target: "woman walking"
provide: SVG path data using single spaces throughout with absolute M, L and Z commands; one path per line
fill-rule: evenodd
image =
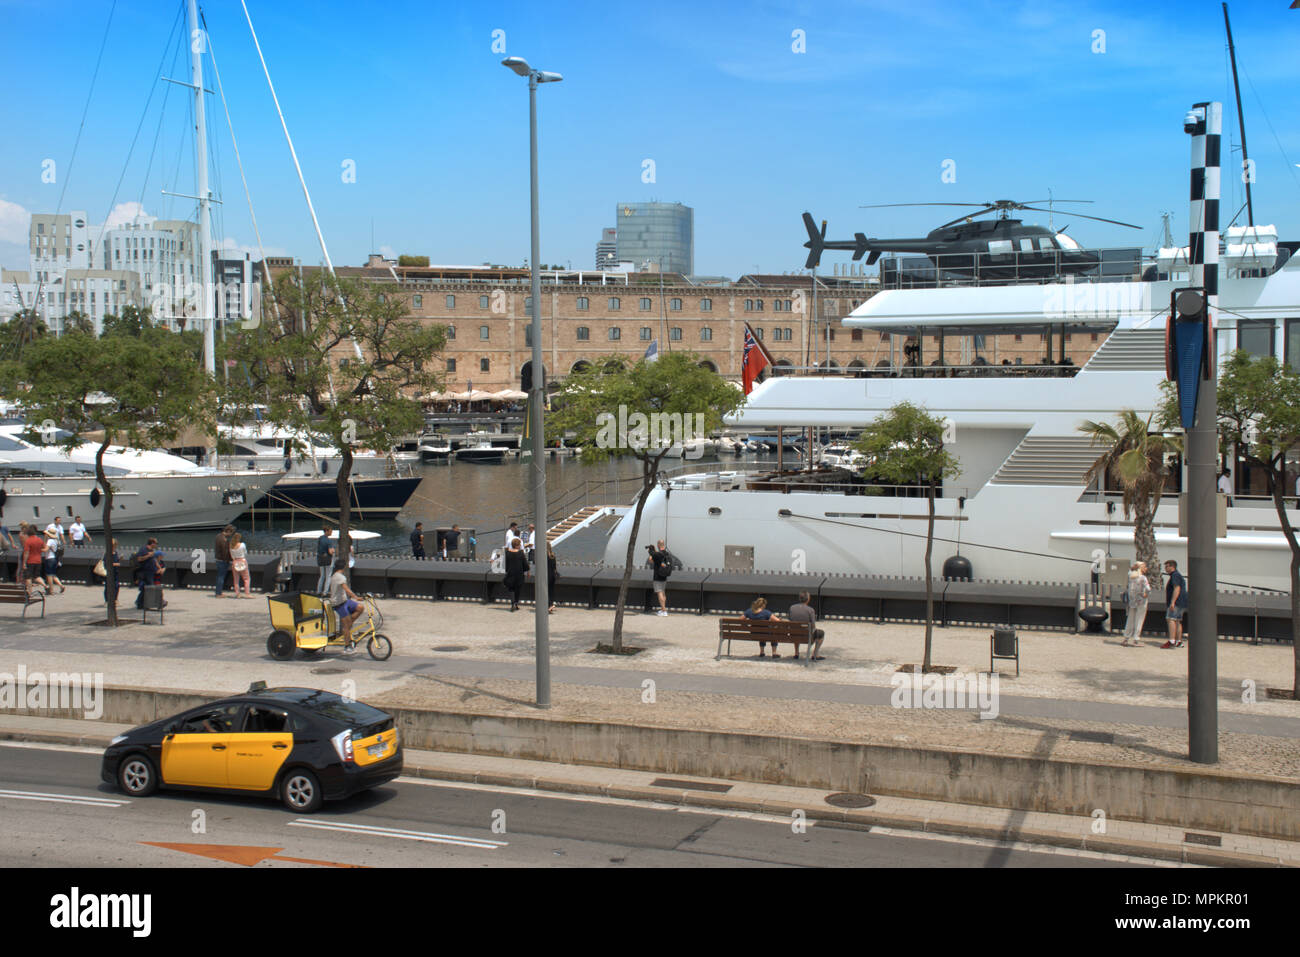
M 22 547 L 23 580 L 29 594 L 39 586 L 45 588 L 47 595 L 51 590 L 43 577 L 43 538 L 32 525 L 26 524 L 20 529 L 20 539 Z
M 548 584 L 547 592 L 549 605 L 548 614 L 554 613 L 555 607 L 555 585 L 558 578 L 557 561 L 549 540 L 546 545 L 547 574 Z
M 1151 588 L 1147 575 L 1146 563 L 1136 561 L 1132 563 L 1126 587 L 1127 609 L 1127 618 L 1122 645 L 1133 647 L 1140 646 L 1142 629 L 1147 610 Z
M 243 543 L 241 533 L 235 532 L 230 538 L 230 551 L 234 586 L 232 597 L 241 597 L 251 598 L 250 576 L 247 558 L 247 546 Z M 244 586 L 244 595 L 240 596 L 239 591 L 241 579 Z
M 505 553 L 504 557 L 505 565 L 505 574 L 504 583 L 511 594 L 512 602 L 511 612 L 519 609 L 520 593 L 528 568 L 528 564 L 526 554 L 523 549 L 521 539 L 517 537 L 511 540 L 510 546 Z
M 66 588 L 57 576 L 59 561 L 58 551 L 60 547 L 59 532 L 46 529 L 43 556 L 43 565 L 47 587 L 47 592 L 51 592 L 56 585 L 61 593 L 65 592 Z

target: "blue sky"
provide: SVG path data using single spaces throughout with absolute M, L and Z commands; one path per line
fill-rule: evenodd
M 1054 221 L 1086 245 L 1152 245 L 1164 210 L 1173 210 L 1175 236 L 1186 241 L 1189 144 L 1180 120 L 1193 101 L 1223 99 L 1226 135 L 1239 146 L 1220 4 L 1211 0 L 1154 0 L 1146 3 L 1037 0 L 760 3 L 360 3 L 247 0 L 334 262 L 355 265 L 374 249 L 429 255 L 435 263 L 522 263 L 529 253 L 527 83 L 498 64 L 504 55 L 521 55 L 566 79 L 541 89 L 542 260 L 590 267 L 601 227 L 612 226 L 617 202 L 656 199 L 695 207 L 697 272 L 728 275 L 799 270 L 803 263 L 801 211 L 830 220 L 829 237 L 922 235 L 960 210 L 857 208 L 860 204 L 1066 197 L 1096 200 L 1077 210 L 1142 225 L 1140 233 L 1059 214 Z M 68 165 L 112 3 L 0 0 L 0 34 L 6 37 L 0 100 L 0 265 L 26 269 L 27 214 L 41 211 L 86 209 L 95 223 L 126 202 L 175 218 L 193 215 L 192 201 L 164 198 L 159 191 L 195 192 L 184 89 L 156 82 L 157 72 L 188 79 L 188 49 L 174 62 L 167 43 L 180 0 L 118 0 L 75 163 Z M 1231 6 L 1251 154 L 1257 165 L 1256 220 L 1276 223 L 1283 238 L 1300 238 L 1299 12 L 1286 0 L 1236 0 Z M 314 263 L 321 255 L 238 0 L 202 3 L 266 248 Z M 253 234 L 219 97 L 208 98 L 215 170 L 224 198 L 218 240 L 251 248 Z M 1238 178 L 1225 171 L 1224 208 L 1245 201 Z M 46 159 L 56 162 L 56 183 L 41 182 Z M 941 181 L 945 160 L 955 163 L 956 183 Z M 654 161 L 655 183 L 641 180 L 646 159 Z M 504 31 L 505 54 L 493 51 L 494 31 Z M 356 182 L 342 181 L 348 160 L 355 164 Z M 799 30 L 807 52 L 794 51 Z

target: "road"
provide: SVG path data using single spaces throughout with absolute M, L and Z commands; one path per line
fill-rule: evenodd
M 218 866 L 623 867 L 795 866 L 854 867 L 1111 867 L 1153 863 L 1115 856 L 809 822 L 800 834 L 787 818 L 400 778 L 388 786 L 327 806 L 317 815 L 297 816 L 271 800 L 166 792 L 134 801 L 99 781 L 100 752 L 86 748 L 0 745 L 0 867 Z

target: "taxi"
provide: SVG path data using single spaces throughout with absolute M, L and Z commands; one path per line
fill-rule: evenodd
M 247 693 L 221 699 L 131 730 L 114 738 L 103 755 L 101 779 L 134 797 L 145 797 L 161 787 L 204 790 L 233 794 L 250 793 L 279 798 L 289 810 L 304 814 L 318 810 L 325 800 L 342 799 L 393 780 L 403 771 L 403 755 L 393 717 L 388 713 L 331 692 L 304 688 L 266 688 L 264 682 L 256 682 Z

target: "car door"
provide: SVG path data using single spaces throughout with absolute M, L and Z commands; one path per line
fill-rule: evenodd
M 228 754 L 241 706 L 237 704 L 226 704 L 196 709 L 181 716 L 164 737 L 162 747 L 161 774 L 164 784 L 220 788 L 228 787 Z
M 228 756 L 228 787 L 255 790 L 269 790 L 274 784 L 277 774 L 294 746 L 293 720 L 286 710 L 267 704 L 250 704 L 245 708 L 238 732 L 231 735 Z

